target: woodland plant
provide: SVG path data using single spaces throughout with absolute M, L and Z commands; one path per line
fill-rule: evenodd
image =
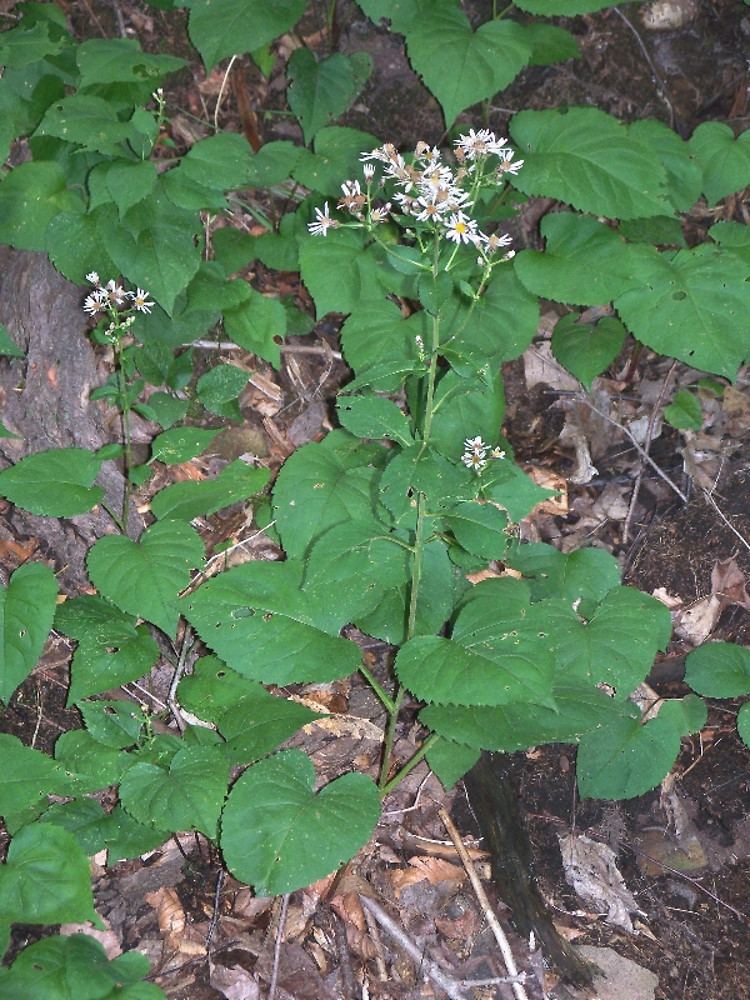
M 168 134 L 169 93 L 161 85 L 184 61 L 145 53 L 130 39 L 73 41 L 57 5 L 21 3 L 18 23 L 0 36 L 0 141 L 25 139 L 29 157 L 6 169 L 0 184 L 0 240 L 22 250 L 45 251 L 62 274 L 83 286 L 82 308 L 98 322 L 91 336 L 115 351 L 115 375 L 93 395 L 112 400 L 123 414 L 123 440 L 99 451 L 51 447 L 0 472 L 0 496 L 37 515 L 72 518 L 102 503 L 99 468 L 124 450 L 130 484 L 146 483 L 156 462 L 183 463 L 209 446 L 218 430 L 185 423 L 189 405 L 212 423 L 236 420 L 247 372 L 225 363 L 194 379 L 194 342 L 222 327 L 224 337 L 278 368 L 284 334 L 308 332 L 311 323 L 294 304 L 265 297 L 236 275 L 250 260 L 301 274 L 318 315 L 344 315 L 340 346 L 354 375 L 336 399 L 339 427 L 288 457 L 270 491 L 268 470 L 235 460 L 211 480 L 170 484 L 150 497 L 151 524 L 137 541 L 127 536 L 126 509 L 87 554 L 93 593 L 59 600 L 56 576 L 42 561 L 20 565 L 1 591 L 0 697 L 6 705 L 37 662 L 52 627 L 76 643 L 68 697 L 85 725 L 58 737 L 53 757 L 0 734 L 0 809 L 11 841 L 0 875 L 0 930 L 5 950 L 12 925 L 96 920 L 87 858 L 106 847 L 110 862 L 142 855 L 178 831 L 195 830 L 217 845 L 230 872 L 262 894 L 287 893 L 330 873 L 365 845 L 378 821 L 382 800 L 423 758 L 448 788 L 487 750 L 511 752 L 547 742 L 577 743 L 577 781 L 582 796 L 624 798 L 650 790 L 670 771 L 683 736 L 703 726 L 706 706 L 695 693 L 645 706 L 632 697 L 672 635 L 669 611 L 653 598 L 621 583 L 617 560 L 597 547 L 564 554 L 547 545 L 520 543 L 516 526 L 546 495 L 518 466 L 501 431 L 505 406 L 501 364 L 521 355 L 537 332 L 540 296 L 565 305 L 551 348 L 585 387 L 614 361 L 627 338 L 729 380 L 750 351 L 750 237 L 746 226 L 723 220 L 696 246 L 686 247 L 680 219 L 703 195 L 710 205 L 750 183 L 747 140 L 717 122 L 699 125 L 689 142 L 655 119 L 625 124 L 592 107 L 516 113 L 506 141 L 485 127 L 453 131 L 459 112 L 498 93 L 525 66 L 576 57 L 577 43 L 568 32 L 537 19 L 523 25 L 501 14 L 474 30 L 455 0 L 360 0 L 363 12 L 403 35 L 410 61 L 442 106 L 450 141 L 402 152 L 370 133 L 331 124 L 352 102 L 372 69 L 365 56 L 295 50 L 288 64 L 288 101 L 305 143 L 269 142 L 254 153 L 242 136 L 215 131 L 179 156 Z M 358 673 L 373 688 L 386 724 L 377 779 L 351 770 L 317 790 L 313 765 L 301 750 L 277 748 L 317 715 L 286 692 L 288 684 L 324 683 Z M 110 963 L 92 939 L 51 937 L 28 948 L 0 976 L 0 996 L 65 996 L 85 981 L 93 997 L 156 997 L 143 957 L 131 952 Z M 271 71 L 273 39 L 295 27 L 304 2 L 160 1 L 158 7 L 187 6 L 189 34 L 209 70 L 224 58 L 249 51 L 261 72 Z M 279 543 L 283 559 L 243 564 L 211 576 L 194 519 L 256 496 L 256 525 Z M 687 682 L 708 697 L 736 697 L 750 692 L 750 653 L 742 647 L 711 642 L 688 656 Z M 157 732 L 148 713 L 105 693 L 148 674 L 160 656 L 155 631 L 175 647 L 174 733 Z M 560 204 L 541 224 L 546 249 L 512 251 L 505 229 L 517 206 L 534 195 Z M 131 468 L 128 427 L 131 409 L 160 425 L 148 465 Z M 420 703 L 421 744 L 409 760 L 393 753 L 406 700 Z M 517 6 L 531 14 L 574 14 L 607 6 L 596 0 L 529 0 Z M 355 630 L 393 647 L 392 674 L 365 665 Z M 269 224 L 258 238 L 224 224 L 242 210 Z M 465 75 L 445 74 L 434 54 L 446 50 L 463 59 Z M 182 673 L 195 633 L 206 648 L 190 672 Z M 3 329 L 0 350 L 17 366 L 19 348 Z M 585 306 L 612 306 L 595 324 L 580 321 Z M 115 807 L 104 808 L 99 792 L 117 789 Z M 750 719 L 743 706 L 737 724 L 747 742 Z

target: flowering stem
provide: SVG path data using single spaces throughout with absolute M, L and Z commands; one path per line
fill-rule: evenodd
M 130 476 L 132 453 L 129 420 L 130 404 L 127 390 L 127 386 L 122 359 L 122 342 L 118 337 L 114 346 L 118 385 L 118 393 L 120 401 L 124 448 L 124 480 L 122 518 L 121 525 L 123 533 L 127 535 L 128 529 L 131 490 Z
M 380 786 L 381 798 L 385 798 L 421 761 L 440 738 L 439 734 L 432 732 L 421 746 L 392 779 L 385 784 Z

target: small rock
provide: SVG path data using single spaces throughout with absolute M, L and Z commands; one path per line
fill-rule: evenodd
M 642 9 L 641 14 L 641 20 L 646 28 L 653 31 L 670 31 L 680 29 L 693 21 L 697 15 L 698 9 L 697 0 L 656 0 Z
M 659 984 L 658 976 L 611 949 L 583 945 L 577 947 L 577 951 L 588 961 L 594 964 L 601 970 L 601 974 L 595 974 L 594 983 L 597 1000 L 654 1000 L 656 988 Z

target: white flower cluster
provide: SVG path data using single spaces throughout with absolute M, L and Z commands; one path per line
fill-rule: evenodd
M 497 183 L 504 174 L 516 174 L 523 165 L 523 160 L 515 160 L 505 138 L 498 138 L 488 129 L 472 130 L 455 141 L 456 170 L 444 162 L 440 150 L 420 140 L 408 162 L 390 142 L 362 155 L 365 193 L 358 180 L 348 180 L 341 185 L 342 195 L 337 208 L 347 212 L 361 223 L 377 224 L 385 221 L 392 209 L 392 202 L 375 206 L 371 197 L 377 163 L 382 165 L 380 183 L 392 182 L 398 190 L 392 195 L 399 214 L 412 217 L 416 222 L 432 224 L 433 229 L 458 246 L 471 244 L 480 251 L 479 264 L 483 263 L 498 250 L 511 242 L 509 235 L 484 234 L 469 213 L 480 187 L 490 182 Z M 329 229 L 337 228 L 342 224 L 330 215 L 327 201 L 323 209 L 315 208 L 315 221 L 307 226 L 312 235 L 326 236 Z M 500 161 L 493 164 L 491 156 Z
M 106 313 L 110 313 L 127 306 L 139 312 L 150 314 L 151 310 L 155 303 L 149 300 L 149 292 L 138 287 L 135 292 L 128 291 L 111 279 L 103 286 L 97 272 L 91 272 L 86 275 L 86 280 L 94 286 L 94 290 L 84 300 L 83 309 L 87 314 L 97 317 Z
M 464 443 L 464 453 L 462 457 L 463 464 L 474 471 L 478 475 L 486 468 L 488 460 L 488 451 L 489 453 L 489 459 L 503 460 L 506 456 L 506 452 L 497 447 L 489 449 L 481 437 L 478 436 L 472 439 L 466 439 Z

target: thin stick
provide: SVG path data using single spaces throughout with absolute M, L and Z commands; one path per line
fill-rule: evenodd
M 274 952 L 274 957 L 272 973 L 267 1000 L 274 1000 L 276 992 L 280 960 L 281 947 L 283 940 L 290 893 L 286 893 L 282 898 L 281 910 L 276 931 L 276 938 Z
M 342 352 L 335 351 L 327 345 L 309 345 L 283 344 L 279 346 L 282 353 L 309 355 L 321 355 L 336 360 L 342 360 Z M 216 341 L 204 339 L 199 339 L 183 345 L 205 350 L 237 351 L 247 351 L 242 346 L 230 341 Z
M 365 907 L 364 914 L 367 925 L 368 931 L 376 951 L 375 960 L 377 974 L 380 982 L 384 983 L 388 981 L 388 975 L 385 962 L 382 941 L 378 925 L 373 914 Z
M 616 6 L 612 9 L 622 20 L 633 34 L 651 70 L 655 82 L 658 95 L 664 102 L 669 110 L 670 120 L 670 127 L 674 129 L 675 119 L 675 111 L 667 92 L 666 85 L 657 69 L 641 36 L 629 19 Z
M 750 544 L 747 540 L 730 522 L 726 516 L 717 505 L 711 493 L 704 488 L 703 491 L 705 498 L 714 509 L 726 526 L 731 530 L 746 549 L 750 550 Z
M 223 77 L 216 103 L 214 114 L 214 128 L 215 132 L 219 132 L 218 118 L 226 86 L 233 66 L 238 57 L 237 53 L 231 57 L 231 58 Z
M 186 626 L 176 668 L 171 682 L 167 700 L 167 704 L 181 734 L 185 731 L 186 725 L 179 705 L 177 701 L 177 689 L 181 678 L 185 670 L 187 655 L 194 642 L 194 636 L 191 628 Z
M 359 894 L 359 900 L 365 911 L 371 913 L 376 920 L 413 960 L 415 964 L 420 970 L 446 993 L 451 1000 L 467 1000 L 466 994 L 459 984 L 454 978 L 443 972 L 437 964 L 426 956 L 423 952 L 405 932 L 398 926 L 378 903 L 363 894 Z
M 663 381 L 656 401 L 651 410 L 643 447 L 644 454 L 648 454 L 652 441 L 657 413 L 666 391 L 668 385 L 677 363 L 675 359 Z M 623 527 L 622 536 L 622 544 L 626 545 L 628 541 L 630 526 L 637 502 L 642 482 L 644 465 L 643 459 L 640 464 Z
M 216 882 L 214 895 L 212 916 L 209 925 L 205 941 L 206 950 L 209 951 L 212 939 L 219 921 L 221 892 L 226 878 L 226 873 L 223 868 L 219 870 Z
M 688 500 L 686 496 L 666 474 L 643 449 L 628 428 L 597 408 L 589 399 L 582 395 L 579 398 L 594 412 L 608 422 L 617 428 L 628 437 L 632 445 L 641 456 L 652 468 L 655 472 L 673 491 L 683 502 L 687 504 Z
M 507 971 L 511 977 L 517 978 L 519 974 L 509 942 L 494 912 L 471 859 L 465 847 L 458 831 L 446 810 L 442 807 L 437 811 L 452 840 L 466 871 L 489 926 L 492 930 L 502 955 Z M 522 983 L 517 981 L 512 983 L 512 987 L 516 1000 L 529 1000 L 528 996 Z

